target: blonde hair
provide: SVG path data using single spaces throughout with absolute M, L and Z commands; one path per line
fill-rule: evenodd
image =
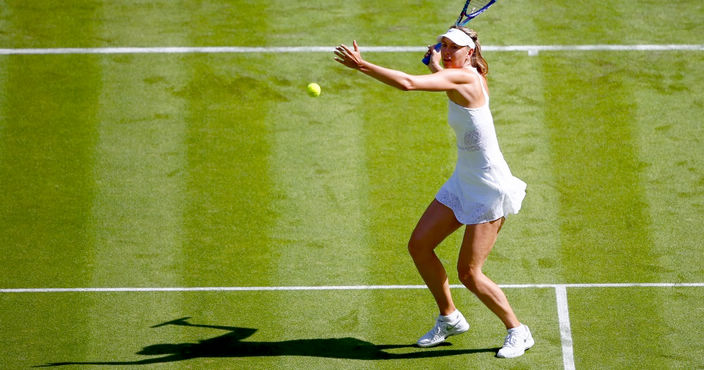
M 462 26 L 453 26 L 450 28 L 455 28 L 460 30 L 466 34 L 472 39 L 475 44 L 475 48 L 470 60 L 472 67 L 476 68 L 480 75 L 486 77 L 489 71 L 488 64 L 481 54 L 481 46 L 478 40 L 478 36 L 476 31 Z

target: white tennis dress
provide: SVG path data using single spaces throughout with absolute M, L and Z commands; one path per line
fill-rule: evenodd
M 455 131 L 458 151 L 456 168 L 452 175 L 436 194 L 436 200 L 452 209 L 458 221 L 464 224 L 477 224 L 496 220 L 511 214 L 516 214 L 520 210 L 522 201 L 526 194 L 526 183 L 513 176 L 500 150 L 489 105 L 489 97 L 482 78 L 482 89 L 487 103 L 478 108 L 469 108 L 463 107 L 449 100 L 448 105 L 448 122 Z

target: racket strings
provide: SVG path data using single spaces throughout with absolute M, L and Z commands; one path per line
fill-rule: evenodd
M 462 26 L 469 22 L 473 18 L 480 14 L 497 0 L 468 0 L 465 5 L 456 23 L 458 25 Z
M 495 1 L 489 0 L 478 0 L 480 1 L 474 0 L 475 1 L 470 0 L 467 9 L 466 13 L 468 14 L 472 14 L 477 11 L 482 9 L 494 2 Z

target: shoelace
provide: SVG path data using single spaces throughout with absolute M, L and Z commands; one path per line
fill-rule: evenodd
M 444 331 L 449 331 L 456 326 L 449 323 L 444 322 L 437 320 L 435 326 L 433 330 L 433 334 L 436 336 L 438 335 Z
M 438 321 L 437 320 L 434 330 L 434 334 L 437 335 L 441 333 L 444 329 L 444 325 L 442 322 Z
M 504 346 L 510 345 L 512 346 L 516 345 L 519 341 L 518 336 L 518 334 L 508 334 L 505 339 Z

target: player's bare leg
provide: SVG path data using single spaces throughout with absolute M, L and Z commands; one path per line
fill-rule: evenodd
M 519 322 L 505 295 L 498 285 L 482 273 L 482 267 L 495 243 L 499 232 L 505 220 L 505 218 L 486 223 L 467 226 L 457 266 L 460 281 L 471 291 L 493 312 L 501 319 L 508 331 L 504 344 L 496 356 L 509 358 L 521 356 L 526 350 L 534 345 L 534 341 L 528 327 Z
M 447 237 L 461 226 L 450 209 L 437 201 L 433 200 L 422 216 L 413 232 L 408 245 L 409 252 L 421 276 L 431 292 L 438 306 L 441 315 L 448 315 L 454 311 L 455 307 L 451 296 L 448 277 L 445 268 L 433 250 Z
M 434 250 L 445 238 L 461 226 L 450 209 L 435 200 L 429 206 L 419 221 L 412 235 L 408 245 L 409 251 L 419 272 L 435 299 L 439 309 L 440 313 L 433 327 L 416 342 L 419 347 L 432 347 L 445 341 L 447 337 L 463 333 L 469 329 L 469 325 L 459 310 L 456 309 L 451 296 L 449 282 L 445 269 Z

